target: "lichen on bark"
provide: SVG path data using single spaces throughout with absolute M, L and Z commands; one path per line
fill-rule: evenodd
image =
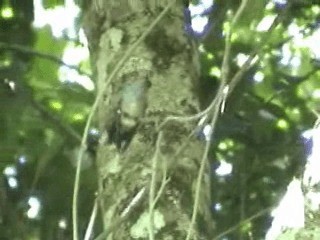
M 123 1 L 123 5 L 117 5 L 112 9 L 106 7 L 110 1 L 99 1 L 100 6 L 99 10 L 92 6 L 84 13 L 85 26 L 91 48 L 93 65 L 95 68 L 97 89 L 105 93 L 105 103 L 100 105 L 97 121 L 102 131 L 105 126 L 113 123 L 115 112 L 119 106 L 119 94 L 126 83 L 126 75 L 139 76 L 139 72 L 148 72 L 147 76 L 150 83 L 146 112 L 129 146 L 125 151 L 116 153 L 110 143 L 99 147 L 98 152 L 97 166 L 100 173 L 100 191 L 104 223 L 105 228 L 112 226 L 112 222 L 122 218 L 121 213 L 131 204 L 133 199 L 141 190 L 145 188 L 145 193 L 121 225 L 109 235 L 110 239 L 131 239 L 130 231 L 139 221 L 148 208 L 148 192 L 150 188 L 151 175 L 156 174 L 156 189 L 159 189 L 163 172 L 162 167 L 164 161 L 169 179 L 153 211 L 153 216 L 160 212 L 163 216 L 164 225 L 159 231 L 154 233 L 158 239 L 168 239 L 172 236 L 179 240 L 185 237 L 190 220 L 194 194 L 193 186 L 198 173 L 203 145 L 193 136 L 189 137 L 194 128 L 194 123 L 184 122 L 170 122 L 162 129 L 164 136 L 157 157 L 157 169 L 155 174 L 152 169 L 152 161 L 154 154 L 159 125 L 170 115 L 183 116 L 195 114 L 200 107 L 197 100 L 198 68 L 195 64 L 196 58 L 194 45 L 184 32 L 183 3 L 178 1 L 174 3 L 168 12 L 138 45 L 127 59 L 120 70 L 106 87 L 105 82 L 108 76 L 130 48 L 146 30 L 162 11 L 167 4 L 157 5 L 141 2 L 139 9 L 128 5 L 127 1 Z M 106 167 L 115 162 L 115 154 L 120 158 L 116 160 L 117 171 L 108 171 Z M 95 15 L 104 20 L 99 29 L 92 21 Z M 187 146 L 182 152 L 177 153 L 182 146 Z M 198 232 L 198 235 L 207 234 Z

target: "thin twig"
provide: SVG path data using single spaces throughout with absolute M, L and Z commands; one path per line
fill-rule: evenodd
M 164 174 L 162 180 L 161 185 L 153 202 L 152 207 L 153 209 L 159 200 L 163 192 L 165 187 L 168 183 L 170 180 L 170 178 L 166 178 L 166 174 Z
M 219 112 L 222 103 L 226 101 L 227 96 L 233 91 L 235 87 L 239 82 L 246 71 L 251 67 L 252 67 L 252 63 L 256 57 L 258 50 L 258 48 L 251 54 L 243 66 L 238 71 L 231 80 L 229 85 L 227 85 L 228 80 L 229 68 L 229 61 L 231 49 L 231 36 L 233 28 L 236 23 L 240 17 L 244 9 L 247 4 L 248 0 L 243 0 L 234 17 L 231 24 L 230 32 L 227 33 L 225 49 L 225 52 L 222 65 L 222 71 L 221 82 L 219 86 L 218 92 L 216 97 L 206 109 L 199 113 L 194 115 L 185 117 L 177 116 L 170 116 L 165 119 L 159 128 L 162 128 L 167 122 L 172 121 L 180 121 L 180 122 L 196 120 L 208 113 L 214 108 L 214 111 L 211 122 L 211 131 L 209 134 L 209 139 L 211 138 Z M 191 238 L 196 217 L 199 201 L 199 195 L 201 187 L 201 183 L 204 171 L 205 164 L 209 149 L 210 145 L 210 140 L 206 144 L 203 156 L 201 161 L 201 165 L 198 173 L 198 177 L 196 187 L 196 191 L 195 202 L 193 208 L 193 212 L 191 221 L 190 225 L 186 239 L 188 240 Z M 270 26 L 269 31 L 276 27 L 279 22 L 277 17 L 274 21 L 272 25 Z M 228 90 L 227 93 L 223 93 L 227 86 Z
M 40 104 L 33 99 L 31 99 L 31 103 L 34 108 L 39 111 L 39 112 L 43 117 L 45 119 L 54 124 L 54 126 L 60 129 L 62 133 L 66 133 L 71 137 L 78 142 L 81 142 L 81 137 L 71 126 L 63 124 L 62 120 L 48 111 L 45 107 Z
M 227 81 L 229 72 L 229 63 L 231 51 L 231 38 L 235 24 L 237 23 L 244 9 L 247 4 L 248 0 L 242 0 L 241 4 L 238 9 L 231 23 L 231 25 L 229 30 L 226 34 L 225 47 L 223 59 L 221 69 L 222 74 L 221 75 L 221 81 L 224 85 Z
M 264 209 L 258 212 L 246 219 L 245 219 L 239 223 L 232 227 L 231 227 L 225 231 L 217 235 L 213 240 L 217 240 L 221 239 L 226 235 L 234 231 L 240 227 L 244 222 L 248 222 L 253 220 L 269 212 L 273 207 L 269 207 L 269 208 Z
M 75 178 L 74 183 L 73 200 L 72 207 L 73 231 L 73 240 L 79 240 L 78 233 L 78 221 L 77 217 L 78 215 L 77 211 L 78 199 L 79 186 L 80 178 L 80 172 L 83 154 L 86 148 L 86 143 L 88 132 L 92 119 L 103 96 L 105 90 L 109 85 L 111 81 L 122 67 L 125 62 L 132 53 L 137 47 L 160 21 L 163 18 L 170 8 L 176 1 L 172 1 L 158 16 L 150 25 L 142 35 L 138 39 L 133 45 L 131 45 L 110 74 L 102 88 L 104 90 L 98 93 L 93 104 L 86 123 L 83 134 L 82 138 L 81 145 L 77 160 L 77 166 Z
M 261 50 L 262 45 L 266 45 L 266 41 L 262 41 L 249 56 L 243 65 L 237 72 L 229 82 L 230 82 L 229 86 L 228 95 L 233 91 L 235 87 L 239 82 L 246 71 L 252 67 L 252 62 L 257 58 L 257 52 Z M 215 103 L 215 98 L 208 107 L 204 110 L 194 115 L 188 116 L 169 116 L 159 125 L 159 129 L 163 128 L 167 123 L 171 121 L 184 122 L 193 121 L 198 119 L 202 117 L 211 111 Z M 222 71 L 221 82 L 227 83 L 228 72 L 225 70 L 228 69 L 228 65 L 231 48 L 230 41 L 228 41 L 225 46 L 225 52 L 221 69 Z M 276 17 L 268 30 L 269 33 L 271 31 L 276 27 L 279 22 L 280 16 Z M 237 12 L 231 24 L 231 29 L 235 25 L 236 21 L 240 16 L 238 12 Z M 226 40 L 231 38 L 231 34 L 227 33 Z M 239 8 L 242 13 L 244 7 L 242 4 Z M 293 38 L 290 37 L 285 40 L 287 41 Z M 271 34 L 269 34 L 269 39 L 271 38 Z M 219 88 L 223 85 L 220 84 Z M 248 0 L 242 1 L 247 2 Z
M 231 28 L 229 32 L 227 32 L 225 50 L 225 54 L 224 55 L 221 69 L 222 69 L 221 83 L 219 88 L 221 88 L 227 81 L 229 70 L 229 63 L 231 48 L 231 32 L 233 27 L 239 18 L 244 9 L 245 5 L 246 5 L 248 0 L 243 0 L 231 24 Z M 166 124 L 170 121 L 175 121 L 184 122 L 196 120 L 200 118 L 206 114 L 210 112 L 215 104 L 215 100 L 213 100 L 209 106 L 204 110 L 199 113 L 195 114 L 195 115 L 183 117 L 179 116 L 169 116 L 161 123 L 159 127 L 160 129 Z
M 131 201 L 127 207 L 123 210 L 119 217 L 115 219 L 108 229 L 106 229 L 95 238 L 95 240 L 105 240 L 115 229 L 119 228 L 120 224 L 122 223 L 131 216 L 131 215 L 138 206 L 140 206 L 147 194 L 145 193 L 149 190 L 146 189 L 146 187 L 143 187 L 135 196 Z
M 97 198 L 94 202 L 94 204 L 90 218 L 87 229 L 86 230 L 85 237 L 84 235 L 84 240 L 89 240 L 92 235 L 94 223 L 97 215 L 98 207 L 98 201 Z
M 152 208 L 154 208 L 157 203 L 159 200 L 163 192 L 165 187 L 170 180 L 170 178 L 167 178 L 167 165 L 166 161 L 162 161 L 163 165 L 162 179 L 160 188 L 159 189 L 155 198 L 154 199 Z
M 256 60 L 258 52 L 261 51 L 262 47 L 268 43 L 272 38 L 272 34 L 268 34 L 266 39 L 265 40 L 260 42 L 251 53 L 245 62 L 234 76 L 230 81 L 229 88 L 229 93 L 231 93 L 234 89 L 235 87 L 241 79 L 245 72 L 250 69 L 253 65 L 252 62 L 254 62 Z M 267 31 L 268 32 L 270 32 L 277 27 L 280 22 L 281 16 L 284 14 L 280 15 L 279 15 L 275 18 Z M 288 37 L 288 38 L 284 40 L 284 42 L 288 41 L 293 38 L 292 37 Z
M 208 138 L 209 139 L 206 143 L 203 155 L 201 161 L 200 170 L 199 168 L 198 175 L 196 184 L 195 197 L 191 221 L 187 233 L 186 240 L 190 240 L 193 235 L 194 224 L 195 224 L 197 214 L 199 205 L 201 186 L 205 169 L 207 158 L 211 144 L 211 138 L 215 128 L 216 122 L 218 118 L 221 105 L 226 99 L 225 89 L 229 73 L 229 63 L 231 48 L 231 36 L 233 28 L 235 24 L 241 15 L 246 5 L 248 0 L 242 0 L 241 4 L 236 13 L 231 25 L 229 32 L 227 32 L 225 48 L 223 60 L 222 65 L 222 69 L 221 82 L 216 96 L 212 103 L 215 103 L 213 107 L 213 113 L 210 125 L 210 130 Z
M 207 141 L 206 142 L 204 152 L 201 161 L 197 179 L 196 183 L 195 198 L 193 206 L 192 216 L 190 224 L 188 230 L 186 240 L 190 240 L 193 234 L 193 230 L 198 210 L 199 205 L 200 195 L 201 186 L 205 169 L 207 158 L 211 144 L 211 140 L 209 140 Z M 210 124 L 211 130 L 209 134 L 209 139 L 211 139 L 212 135 L 214 131 L 215 125 L 218 118 L 220 107 L 222 102 L 224 98 L 224 95 L 222 91 L 221 91 L 217 93 L 216 99 L 217 105 L 215 105 L 214 110 Z
M 157 141 L 156 144 L 155 151 L 154 155 L 152 159 L 152 168 L 150 185 L 149 194 L 149 229 L 148 227 L 149 233 L 149 238 L 150 240 L 154 240 L 154 207 L 155 193 L 156 187 L 157 169 L 158 161 L 160 153 L 160 145 L 162 138 L 162 131 L 160 131 L 158 135 Z
M 315 129 L 319 128 L 320 124 L 320 112 L 319 114 L 316 110 L 312 110 L 312 111 L 315 115 L 317 118 L 314 124 L 313 129 Z
M 166 117 L 166 119 L 159 125 L 159 129 L 163 128 L 168 122 L 173 121 L 184 122 L 193 121 L 198 119 L 202 117 L 211 111 L 213 107 L 215 104 L 214 99 L 209 106 L 204 110 L 199 113 L 189 116 L 170 116 Z

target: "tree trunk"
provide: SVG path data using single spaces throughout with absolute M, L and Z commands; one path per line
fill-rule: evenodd
M 83 25 L 89 42 L 92 64 L 98 93 L 103 90 L 103 99 L 98 106 L 97 124 L 103 133 L 97 152 L 97 166 L 99 174 L 99 197 L 104 231 L 99 239 L 185 239 L 191 223 L 191 217 L 193 213 L 197 179 L 205 144 L 191 134 L 195 128 L 195 122 L 179 121 L 164 121 L 170 116 L 189 116 L 198 112 L 197 90 L 199 77 L 198 60 L 194 45 L 184 31 L 184 4 L 180 1 L 132 1 L 106 1 L 88 1 L 83 7 Z M 209 199 L 210 191 L 208 178 L 203 178 L 201 188 L 196 221 L 192 228 L 193 239 L 210 239 L 213 223 L 210 218 Z M 133 50 L 125 60 L 121 69 L 108 81 L 110 75 L 127 54 L 132 50 L 133 45 Z M 165 8 L 169 9 L 151 30 L 148 30 L 154 21 L 162 14 Z M 139 39 L 142 35 L 147 33 L 146 37 Z

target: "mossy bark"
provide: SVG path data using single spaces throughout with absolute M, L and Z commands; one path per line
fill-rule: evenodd
M 130 48 L 171 1 L 122 1 L 88 1 L 83 10 L 83 23 L 90 47 L 92 64 L 96 79 L 97 92 L 104 91 L 104 100 L 100 103 L 97 115 L 97 124 L 102 132 L 110 127 L 115 120 L 119 103 L 119 93 L 128 80 L 125 75 L 137 76 L 141 73 L 147 73 L 149 83 L 147 109 L 128 148 L 124 151 L 119 151 L 114 144 L 107 142 L 101 144 L 98 149 L 97 160 L 100 187 L 99 194 L 105 231 L 111 230 L 107 239 L 144 239 L 148 237 L 149 214 L 148 209 L 148 197 L 150 190 L 150 179 L 155 169 L 152 163 L 156 149 L 156 142 L 158 134 L 157 128 L 167 116 L 188 116 L 198 112 L 199 106 L 197 98 L 197 84 L 199 72 L 197 55 L 195 46 L 184 31 L 184 17 L 183 13 L 185 6 L 182 2 L 178 1 L 171 6 L 168 12 L 149 33 L 126 60 L 123 67 L 105 88 L 106 80 L 117 64 Z M 153 212 L 155 239 L 185 239 L 190 222 L 194 200 L 194 188 L 197 177 L 204 146 L 194 135 L 190 136 L 195 127 L 195 122 L 177 122 L 171 121 L 162 128 L 163 134 L 156 157 L 156 178 L 155 191 L 158 192 L 165 168 L 169 179 Z M 196 239 L 207 239 L 213 222 L 210 221 L 208 180 L 202 185 L 200 210 L 198 214 L 202 227 L 195 226 Z M 132 201 L 140 194 L 142 194 L 137 202 Z

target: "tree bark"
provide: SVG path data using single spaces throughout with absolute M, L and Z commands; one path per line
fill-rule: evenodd
M 185 239 L 191 223 L 198 174 L 205 145 L 194 136 L 195 123 L 184 121 L 165 121 L 168 116 L 189 116 L 198 112 L 199 106 L 197 98 L 199 73 L 198 62 L 195 45 L 184 31 L 184 13 L 185 4 L 181 1 L 105 1 L 87 1 L 83 7 L 83 23 L 89 44 L 93 69 L 98 93 L 103 90 L 103 100 L 99 104 L 96 123 L 104 134 L 97 151 L 97 166 L 99 174 L 99 196 L 104 232 L 99 239 Z M 142 80 L 147 82 L 146 97 L 146 111 L 135 119 L 138 123 L 131 135 L 119 134 L 123 115 L 124 89 L 128 85 Z M 208 175 L 202 181 L 197 219 L 192 231 L 194 239 L 210 239 L 213 223 L 210 218 L 209 182 Z M 107 80 L 129 50 L 146 31 L 148 33 L 125 60 L 123 66 L 109 83 Z M 150 26 L 170 3 L 168 11 L 149 32 Z

